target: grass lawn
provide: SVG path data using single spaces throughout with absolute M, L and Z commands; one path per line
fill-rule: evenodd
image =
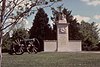
M 10 55 L 6 53 L 3 53 L 3 56 L 2 67 L 100 67 L 100 53 L 49 53 L 42 52 L 35 54 L 31 54 L 25 53 L 22 55 Z

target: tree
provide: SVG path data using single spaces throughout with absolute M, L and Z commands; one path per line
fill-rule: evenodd
M 44 0 L 0 0 L 0 67 L 1 67 L 1 61 L 2 57 L 1 59 L 2 55 L 1 51 L 3 36 L 4 34 L 2 33 L 5 33 L 4 30 L 10 27 L 10 29 L 14 27 L 19 21 L 25 18 L 26 18 L 34 12 L 33 7 L 40 5 L 46 5 L 45 8 L 46 7 L 50 7 L 51 5 L 48 5 L 46 4 L 48 4 L 48 2 L 50 2 L 54 3 L 52 5 L 54 4 L 56 2 L 60 0 L 56 0 L 52 1 L 50 0 L 47 2 L 48 1 Z M 9 20 L 12 20 L 10 22 L 6 22 Z
M 33 25 L 30 30 L 29 32 L 30 34 L 30 38 L 37 38 L 39 40 L 40 44 L 41 45 L 36 47 L 40 50 L 38 51 L 41 51 L 43 50 L 43 40 L 49 40 L 53 39 L 52 35 L 53 35 L 52 31 L 53 31 L 51 28 L 49 22 L 48 24 L 49 19 L 48 16 L 43 9 L 44 8 L 42 8 L 38 9 L 38 13 L 37 11 L 34 21 L 33 19 Z M 39 47 L 41 48 L 38 48 Z
M 29 38 L 29 34 L 27 30 L 24 29 L 26 28 L 21 28 L 13 30 L 13 33 L 11 38 L 14 40 L 21 39 L 28 39 Z
M 81 40 L 81 35 L 79 31 L 80 28 L 79 27 L 80 24 L 78 23 L 76 17 L 74 20 L 74 18 L 71 14 L 72 11 L 68 11 L 70 10 L 64 8 L 63 11 L 63 12 L 66 16 L 66 19 L 69 24 L 69 40 Z
M 2 52 L 7 52 L 10 48 L 12 44 L 13 41 L 17 40 L 19 43 L 19 40 L 28 39 L 29 38 L 29 34 L 27 30 L 24 28 L 16 28 L 18 29 L 13 29 L 12 37 L 10 37 L 9 32 L 4 35 L 3 38 L 2 48 Z
M 95 48 L 96 46 L 99 42 L 99 36 L 98 36 L 100 29 L 98 29 L 98 24 L 97 26 L 94 22 L 90 23 L 83 21 L 82 21 L 80 25 L 80 32 L 82 35 L 82 42 L 83 50 L 93 50 L 94 46 Z
M 33 22 L 33 25 L 30 30 L 30 38 L 35 38 L 33 37 L 38 38 L 39 38 L 43 40 L 54 40 L 54 36 L 53 38 L 54 35 L 54 31 L 53 33 L 54 29 L 53 31 L 52 29 L 48 21 L 49 21 L 49 19 L 47 15 L 43 9 L 41 8 L 40 8 L 37 13 Z
M 38 9 L 38 11 L 33 22 L 33 25 L 31 29 L 30 30 L 30 37 L 34 38 L 32 37 L 41 38 L 44 40 L 45 40 L 46 35 L 45 37 L 46 33 L 47 31 L 48 33 L 47 29 L 49 28 L 48 25 L 49 17 L 48 19 L 47 15 L 42 8 Z
M 9 33 L 6 33 L 3 37 L 2 50 L 2 52 L 7 52 L 9 49 L 10 45 L 8 45 L 12 43 Z

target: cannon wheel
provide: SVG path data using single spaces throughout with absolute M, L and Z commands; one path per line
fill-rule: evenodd
M 23 47 L 21 46 L 16 45 L 15 50 L 15 54 L 18 55 L 22 55 L 24 52 Z
M 35 53 L 39 51 L 40 47 L 39 49 L 40 45 L 40 43 L 38 39 L 36 37 L 35 40 L 37 43 L 34 48 L 35 49 L 33 49 Z
M 38 50 L 37 46 L 40 46 L 39 40 L 35 38 L 33 38 L 33 46 L 29 47 L 27 50 L 27 51 L 29 54 L 32 53 L 37 53 L 39 49 Z

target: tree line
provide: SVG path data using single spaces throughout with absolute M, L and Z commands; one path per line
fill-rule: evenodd
M 56 22 L 58 19 L 56 18 L 60 15 L 57 14 L 61 13 L 65 15 L 66 15 L 66 19 L 69 24 L 69 40 L 82 40 L 82 50 L 88 51 L 95 50 L 100 50 L 99 39 L 99 33 L 100 29 L 98 29 L 98 24 L 97 26 L 95 22 L 89 23 L 90 22 L 81 21 L 81 23 L 78 23 L 77 18 L 75 18 L 71 15 L 71 11 L 67 9 L 63 8 L 62 10 L 57 10 L 54 8 L 52 8 L 53 16 L 52 15 L 51 20 L 53 20 L 54 24 L 52 25 L 53 27 L 50 26 L 49 21 L 48 15 L 46 14 L 43 8 L 40 8 L 36 14 L 34 21 L 33 19 L 33 24 L 30 30 L 28 31 L 24 29 L 18 28 L 20 29 L 14 30 L 14 32 L 12 38 L 13 40 L 19 38 L 38 38 L 42 40 L 57 40 L 57 29 Z M 9 40 L 4 39 L 7 41 Z M 4 43 L 6 43 L 5 41 Z

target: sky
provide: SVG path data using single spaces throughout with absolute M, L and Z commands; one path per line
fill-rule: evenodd
M 100 0 L 63 0 L 64 3 L 65 1 L 64 6 L 66 7 L 70 10 L 72 10 L 72 15 L 77 18 L 79 22 L 82 20 L 84 20 L 88 22 L 94 22 L 92 21 L 99 23 L 100 21 Z
M 93 22 L 96 22 L 96 24 L 100 25 L 100 0 L 62 0 L 62 2 L 59 2 L 53 5 L 52 7 L 56 7 L 55 8 L 60 5 L 63 4 L 64 4 L 63 7 L 69 9 L 67 10 L 71 10 L 72 11 L 72 15 L 76 18 L 77 18 L 77 19 L 79 23 L 83 20 L 87 22 L 91 22 L 89 23 Z M 30 23 L 27 24 L 27 28 L 30 28 L 32 26 L 32 22 L 33 20 L 32 19 L 34 18 L 35 14 L 33 15 L 28 19 Z M 51 15 L 52 17 L 52 12 L 49 7 L 44 9 L 46 13 L 47 13 L 49 18 L 50 18 Z M 50 23 L 53 21 L 49 20 Z M 97 27 L 100 28 L 100 26 Z

